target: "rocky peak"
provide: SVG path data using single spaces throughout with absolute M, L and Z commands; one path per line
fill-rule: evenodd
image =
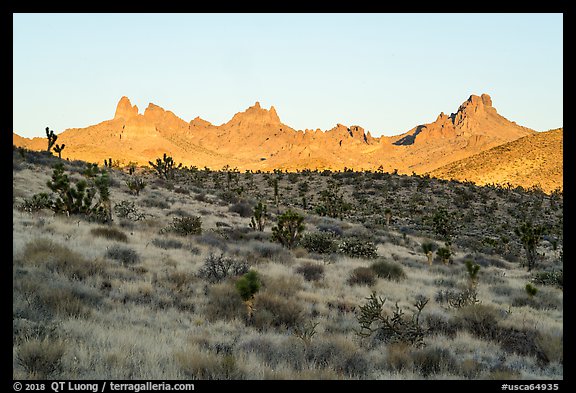
M 236 125 L 248 123 L 250 124 L 265 125 L 277 125 L 281 124 L 281 122 L 274 107 L 271 106 L 270 110 L 265 109 L 261 107 L 259 102 L 257 101 L 253 106 L 249 107 L 246 111 L 237 113 L 227 124 L 232 125 L 236 124 Z
M 126 96 L 123 96 L 118 103 L 114 117 L 114 119 L 121 118 L 128 119 L 134 117 L 138 115 L 138 108 L 135 104 L 133 107 L 130 101 Z

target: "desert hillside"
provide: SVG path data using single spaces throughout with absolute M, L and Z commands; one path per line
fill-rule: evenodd
M 530 135 L 488 150 L 462 160 L 454 162 L 431 172 L 432 176 L 448 179 L 462 180 L 468 180 L 480 185 L 491 184 L 505 184 L 509 183 L 514 186 L 520 186 L 527 188 L 538 186 L 548 193 L 558 188 L 563 190 L 563 128 Z
M 491 186 L 382 172 L 346 172 L 314 171 L 262 173 L 181 169 L 162 177 L 149 168 L 138 168 L 133 175 L 122 169 L 89 166 L 85 161 L 61 160 L 50 154 L 13 148 L 13 379 L 118 379 L 199 380 L 324 379 L 371 380 L 410 379 L 443 380 L 513 379 L 550 381 L 563 380 L 563 193 L 547 196 L 540 191 Z M 522 238 L 545 231 L 534 239 L 531 263 Z M 108 205 L 110 217 L 99 209 Z
M 275 108 L 265 109 L 257 102 L 245 111 L 235 114 L 230 121 L 218 126 L 198 117 L 188 122 L 178 117 L 172 112 L 150 103 L 143 113 L 125 97 L 120 98 L 113 118 L 89 127 L 68 129 L 58 134 L 58 142 L 66 145 L 61 157 L 102 163 L 104 159 L 110 158 L 123 164 L 133 162 L 143 165 L 166 153 L 185 165 L 218 169 L 228 166 L 232 168 L 269 171 L 279 169 L 292 171 L 306 169 L 323 169 L 342 170 L 349 167 L 358 170 L 374 170 L 380 168 L 389 172 L 396 170 L 400 173 L 424 173 L 524 136 L 531 135 L 536 131 L 515 124 L 497 113 L 490 96 L 484 94 L 471 96 L 449 115 L 441 113 L 434 122 L 421 124 L 406 132 L 393 137 L 374 137 L 360 126 L 336 124 L 331 130 L 295 130 L 282 122 Z M 35 150 L 46 150 L 46 138 L 24 139 L 14 133 L 13 144 Z

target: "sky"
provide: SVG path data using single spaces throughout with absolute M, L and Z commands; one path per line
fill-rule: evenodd
M 142 112 L 152 102 L 188 122 L 198 116 L 218 126 L 258 101 L 264 109 L 274 106 L 282 122 L 295 129 L 332 129 L 337 123 L 362 126 L 374 136 L 402 134 L 417 125 L 434 121 L 440 112 L 451 114 L 472 94 L 489 94 L 498 113 L 520 125 L 543 131 L 563 126 L 563 15 L 559 13 L 415 14 L 306 13 L 270 14 L 49 14 L 15 13 L 13 17 L 13 131 L 24 137 L 44 136 L 46 126 L 58 134 L 68 128 L 86 127 L 113 118 L 116 106 L 122 96 L 127 96 Z

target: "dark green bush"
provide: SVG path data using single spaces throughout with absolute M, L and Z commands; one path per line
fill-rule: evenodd
M 299 241 L 299 245 L 304 248 L 308 251 L 320 254 L 326 254 L 336 252 L 336 243 L 334 240 L 334 236 L 329 233 L 325 232 L 306 232 Z
M 118 245 L 114 245 L 108 249 L 106 253 L 107 257 L 118 261 L 125 265 L 132 265 L 138 263 L 140 260 L 140 256 L 136 252 L 136 251 L 130 248 Z
M 171 232 L 181 236 L 198 235 L 202 234 L 202 222 L 201 217 L 197 216 L 193 216 L 191 217 L 173 217 L 173 222 L 167 227 L 162 229 L 161 232 Z
M 372 242 L 358 238 L 347 238 L 339 242 L 337 249 L 337 252 L 344 255 L 355 258 L 373 259 L 378 257 L 376 245 Z
M 259 290 L 261 286 L 261 282 L 258 274 L 255 270 L 250 270 L 242 276 L 236 281 L 236 287 L 242 299 L 245 301 L 251 300 Z

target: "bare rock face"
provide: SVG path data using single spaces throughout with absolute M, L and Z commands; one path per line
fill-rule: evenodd
M 280 125 L 281 122 L 274 107 L 273 106 L 268 110 L 261 108 L 260 103 L 256 102 L 253 106 L 249 107 L 246 111 L 238 113 L 227 123 L 224 125 L 229 126 L 250 125 L 255 126 L 276 125 Z
M 114 119 L 123 118 L 126 120 L 138 116 L 138 109 L 136 105 L 132 106 L 130 100 L 125 96 L 123 96 L 118 103 L 114 117 Z
M 282 169 L 293 170 L 307 168 L 340 170 L 344 168 L 375 169 L 381 166 L 386 170 L 398 169 L 400 173 L 425 173 L 450 163 L 535 132 L 507 120 L 496 112 L 489 94 L 472 95 L 460 105 L 457 112 L 448 116 L 443 112 L 431 123 L 418 125 L 402 135 L 375 137 L 358 125 L 347 126 L 339 123 L 329 131 L 307 129 L 299 132 L 281 122 L 275 108 L 265 109 L 257 102 L 244 111 L 237 113 L 227 123 L 217 126 L 198 117 L 188 122 L 178 117 L 172 112 L 150 102 L 143 114 L 138 114 L 138 108 L 123 96 L 118 103 L 114 118 L 89 127 L 66 130 L 59 135 L 59 141 L 66 144 L 67 157 L 97 162 L 111 156 L 128 162 L 133 161 L 144 165 L 166 152 L 185 165 L 195 165 L 199 167 L 221 168 L 226 165 L 241 169 L 263 170 Z M 45 138 L 26 139 L 13 135 L 14 144 L 40 150 L 46 150 Z
M 482 94 L 481 96 L 482 102 L 485 106 L 489 106 L 490 107 L 492 106 L 492 102 L 491 97 L 487 94 Z

